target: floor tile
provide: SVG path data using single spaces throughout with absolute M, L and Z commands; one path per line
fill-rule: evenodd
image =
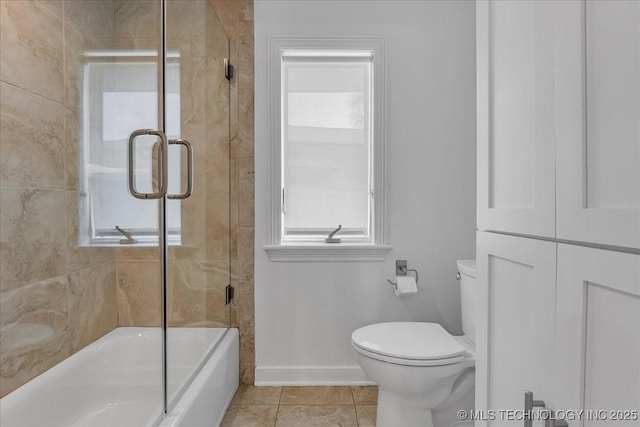
M 377 405 L 356 405 L 355 407 L 357 415 L 358 427 L 375 427 L 376 425 Z
M 247 405 L 278 405 L 280 400 L 281 387 L 258 387 L 247 385 L 240 385 L 230 405 L 230 406 Z
M 221 425 L 221 427 L 274 427 L 278 410 L 278 405 L 243 405 L 241 406 L 235 406 L 228 409 Z
M 366 405 L 373 405 L 377 404 L 377 398 L 378 390 L 377 386 L 371 386 L 357 387 L 353 386 L 352 389 L 354 404 L 359 405 L 359 404 Z
M 339 427 L 358 427 L 355 409 L 354 405 L 281 405 L 279 408 L 276 423 L 276 427 Z
M 350 387 L 283 387 L 280 403 L 282 405 L 353 405 L 353 400 Z

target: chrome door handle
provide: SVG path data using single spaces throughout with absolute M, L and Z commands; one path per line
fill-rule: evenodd
M 533 427 L 533 421 L 532 412 L 534 407 L 545 407 L 545 402 L 542 400 L 533 400 L 533 392 L 529 391 L 525 391 L 524 398 L 524 416 L 523 427 Z
M 136 198 L 141 199 L 160 199 L 166 195 L 168 186 L 167 173 L 168 161 L 167 163 L 168 141 L 163 131 L 155 129 L 138 129 L 129 135 L 128 146 L 128 184 L 130 193 Z M 135 146 L 134 142 L 135 138 L 145 135 L 156 135 L 160 140 L 159 153 L 158 164 L 159 162 L 158 181 L 158 191 L 151 193 L 141 193 L 136 190 L 134 182 L 134 164 Z
M 167 197 L 169 199 L 176 200 L 182 200 L 187 198 L 191 196 L 193 189 L 193 150 L 192 146 L 190 142 L 184 139 L 175 139 L 167 141 L 169 145 L 177 144 L 185 147 L 187 151 L 187 188 L 185 192 L 180 194 L 168 194 Z

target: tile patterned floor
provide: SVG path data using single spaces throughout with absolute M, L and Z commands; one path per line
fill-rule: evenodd
M 266 387 L 240 386 L 222 422 L 222 427 L 329 427 L 333 426 L 350 427 L 375 427 L 376 417 L 377 387 Z

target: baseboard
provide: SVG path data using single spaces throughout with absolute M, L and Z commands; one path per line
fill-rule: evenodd
M 256 367 L 255 374 L 255 385 L 260 386 L 327 386 L 350 385 L 358 386 L 369 385 L 375 385 L 375 383 L 369 379 L 359 366 L 333 367 L 315 367 Z

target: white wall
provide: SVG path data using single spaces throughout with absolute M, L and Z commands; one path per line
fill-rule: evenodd
M 455 278 L 455 259 L 474 258 L 475 249 L 475 3 L 470 1 L 257 1 L 255 5 L 255 118 L 256 228 L 255 251 L 256 382 L 355 382 L 363 378 L 351 349 L 350 334 L 358 327 L 375 322 L 409 320 L 439 322 L 452 334 L 461 334 L 458 282 Z M 381 36 L 386 38 L 387 78 L 387 112 L 389 240 L 393 248 L 385 262 L 270 262 L 262 246 L 269 243 L 268 210 L 269 107 L 267 74 L 268 36 Z M 419 294 L 398 299 L 385 279 L 394 277 L 395 259 L 407 259 L 410 267 L 420 271 Z

